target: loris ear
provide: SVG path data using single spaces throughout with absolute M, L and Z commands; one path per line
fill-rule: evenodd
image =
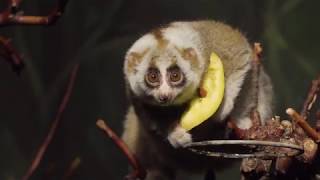
M 185 59 L 190 61 L 192 65 L 198 67 L 199 65 L 198 57 L 196 52 L 194 48 L 185 48 L 187 49 L 183 49 L 182 52 L 182 57 Z
M 142 60 L 144 55 L 146 54 L 147 50 L 146 50 L 141 53 L 133 52 L 128 53 L 125 60 L 126 62 L 126 71 L 129 73 L 135 73 L 137 72 L 136 67 L 140 64 Z
M 197 58 L 197 56 L 196 51 L 192 48 L 187 48 L 183 50 L 183 57 L 186 59 L 190 59 Z
M 139 54 L 135 52 L 129 52 L 131 53 L 127 54 L 125 61 L 126 61 L 126 69 L 127 73 L 131 74 L 132 73 L 136 73 L 136 67 L 139 63 L 139 59 L 141 59 Z

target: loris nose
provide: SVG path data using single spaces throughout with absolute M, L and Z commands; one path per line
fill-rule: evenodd
M 161 103 L 165 103 L 169 100 L 169 96 L 167 95 L 160 95 L 159 98 L 159 100 Z

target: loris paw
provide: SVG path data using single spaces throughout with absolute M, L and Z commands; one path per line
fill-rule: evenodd
M 178 126 L 167 136 L 168 140 L 172 146 L 176 148 L 183 147 L 189 143 L 193 142 L 192 141 L 192 137 L 191 134 L 186 131 L 186 130 L 179 126 Z

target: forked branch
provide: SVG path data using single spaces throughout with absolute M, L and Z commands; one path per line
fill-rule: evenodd
M 8 4 L 6 9 L 0 13 L 0 27 L 11 25 L 51 25 L 55 23 L 63 13 L 68 0 L 58 0 L 56 7 L 46 16 L 36 16 L 24 15 L 22 10 L 20 10 L 20 4 L 22 0 L 8 0 Z M 6 38 L 0 36 L 0 56 L 12 65 L 13 71 L 19 74 L 24 66 L 21 55 L 15 50 L 12 45 L 10 40 Z
M 26 180 L 30 179 L 30 178 L 35 171 L 39 165 L 48 147 L 52 140 L 62 116 L 62 115 L 65 110 L 70 98 L 75 82 L 78 70 L 79 65 L 78 64 L 73 67 L 68 84 L 68 85 L 62 100 L 60 104 L 55 118 L 50 128 L 48 133 L 40 147 L 31 163 L 31 164 L 26 173 L 23 177 L 22 180 Z
M 56 7 L 46 16 L 40 16 L 24 15 L 19 6 L 21 1 L 22 0 L 9 0 L 8 3 L 7 9 L 0 13 L 0 26 L 13 25 L 51 25 L 55 23 L 63 13 L 68 0 L 58 0 Z

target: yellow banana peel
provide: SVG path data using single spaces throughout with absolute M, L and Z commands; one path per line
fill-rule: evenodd
M 212 52 L 208 68 L 204 75 L 200 90 L 201 88 L 205 93 L 205 97 L 198 97 L 198 96 L 191 100 L 190 104 L 186 111 L 183 114 L 180 123 L 181 127 L 188 131 L 195 127 L 199 125 L 210 117 L 216 112 L 220 105 L 223 99 L 224 93 L 225 82 L 224 81 L 224 72 L 223 65 L 220 59 L 216 54 Z

